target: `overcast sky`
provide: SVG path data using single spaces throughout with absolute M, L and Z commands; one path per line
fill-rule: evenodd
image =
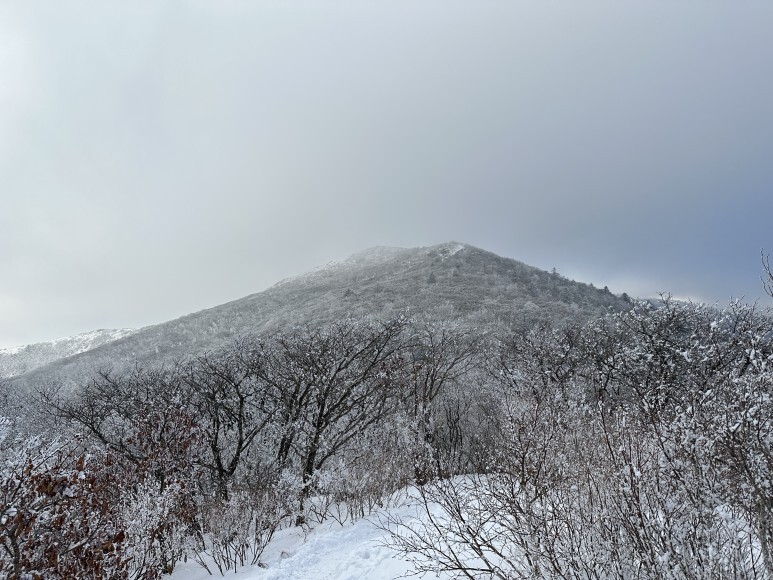
M 773 2 L 653 1 L 399 1 L 70 1 L 0 0 L 0 347 L 47 340 L 99 328 L 137 327 L 160 322 L 259 291 L 282 279 L 374 245 L 423 246 L 456 239 L 619 292 L 648 297 L 662 291 L 700 300 L 726 302 L 730 296 L 761 297 L 760 249 L 773 250 Z

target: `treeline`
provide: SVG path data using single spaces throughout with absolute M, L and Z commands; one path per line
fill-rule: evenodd
M 11 416 L 0 430 L 0 573 L 13 577 L 157 578 L 188 557 L 220 573 L 259 561 L 264 548 L 281 525 L 311 525 L 329 516 L 342 521 L 364 516 L 398 490 L 414 484 L 427 510 L 422 525 L 392 521 L 393 544 L 422 569 L 476 578 L 772 578 L 773 506 L 773 327 L 770 317 L 738 302 L 724 310 L 666 300 L 658 305 L 638 303 L 629 311 L 581 326 L 554 328 L 546 325 L 495 339 L 461 326 L 397 318 L 381 322 L 348 320 L 236 341 L 225 349 L 167 367 L 121 373 L 101 372 L 72 397 L 59 396 L 55 389 L 41 389 L 37 401 L 49 420 L 47 434 L 29 438 Z

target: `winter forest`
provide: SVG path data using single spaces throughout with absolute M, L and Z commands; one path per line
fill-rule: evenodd
M 773 580 L 773 102 L 773 2 L 412 0 L 358 1 L 153 0 L 132 2 L 0 0 L 0 580 L 453 580 Z
M 539 323 L 517 330 L 492 332 L 461 322 L 400 313 L 390 318 L 350 317 L 320 325 L 300 325 L 260 335 L 244 335 L 215 350 L 162 365 L 96 371 L 73 392 L 49 383 L 23 395 L 6 385 L 1 395 L 5 414 L 0 425 L 0 576 L 10 578 L 162 578 L 184 561 L 194 561 L 211 574 L 225 575 L 248 566 L 266 566 L 261 556 L 279 530 L 295 527 L 311 530 L 325 520 L 347 525 L 377 513 L 391 549 L 422 575 L 467 578 L 657 579 L 773 578 L 773 320 L 768 312 L 737 301 L 724 308 L 677 301 L 665 296 L 659 301 L 634 301 L 625 309 L 581 323 Z M 424 517 L 407 522 L 388 510 L 410 494 Z

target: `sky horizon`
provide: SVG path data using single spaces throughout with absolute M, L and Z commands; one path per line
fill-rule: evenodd
M 718 2 L 533 2 L 392 1 L 388 3 L 170 0 L 118 3 L 11 0 L 0 4 L 0 349 L 44 341 L 97 329 L 148 326 L 258 292 L 283 279 L 376 245 L 418 247 L 456 240 L 619 293 L 648 297 L 668 291 L 676 297 L 723 304 L 731 297 L 773 305 L 762 289 L 760 251 L 773 252 L 773 83 L 773 3 L 758 1 L 732 5 Z

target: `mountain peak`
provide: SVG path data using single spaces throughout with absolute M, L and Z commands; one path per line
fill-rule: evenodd
M 410 250 L 402 247 L 386 246 L 374 246 L 358 252 L 354 253 L 345 260 L 345 263 L 374 262 L 393 259 L 409 252 Z
M 375 246 L 356 253 L 350 256 L 345 262 L 378 262 L 424 254 L 426 255 L 446 257 L 451 256 L 465 249 L 475 249 L 471 245 L 454 241 L 451 241 L 425 247 L 408 248 L 392 246 Z

